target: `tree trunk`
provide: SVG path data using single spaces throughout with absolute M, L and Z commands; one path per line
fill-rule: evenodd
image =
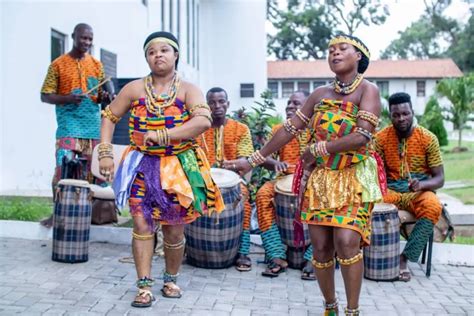
M 461 148 L 462 136 L 462 128 L 459 128 L 458 141 L 458 147 Z

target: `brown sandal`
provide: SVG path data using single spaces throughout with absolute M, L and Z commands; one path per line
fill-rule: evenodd
M 181 298 L 182 294 L 181 289 L 173 282 L 166 282 L 168 283 L 164 283 L 162 290 L 161 288 L 162 295 L 163 297 L 168 298 L 177 298 L 175 299 Z
M 268 264 L 266 270 L 261 273 L 263 275 L 262 276 L 274 278 L 272 277 L 278 277 L 280 273 L 285 272 L 287 267 L 287 265 L 281 263 L 277 263 L 274 258 Z
M 307 261 L 305 266 L 303 267 L 301 275 L 301 279 L 304 280 L 312 280 L 310 281 L 316 280 L 316 276 L 315 272 L 314 267 L 311 262 L 312 261 Z
M 237 270 L 242 272 L 246 272 L 251 270 L 252 263 L 250 258 L 248 256 L 241 254 L 239 254 L 237 259 L 236 262 L 236 266 L 235 266 Z
M 150 290 L 140 289 L 139 289 L 134 301 L 131 304 L 132 307 L 142 308 L 151 307 L 155 299 L 151 291 Z M 145 302 L 140 301 L 137 299 L 143 298 L 147 298 L 148 296 L 149 300 Z
M 400 270 L 399 279 L 398 279 L 399 281 L 408 282 L 411 280 L 411 274 L 408 268 Z

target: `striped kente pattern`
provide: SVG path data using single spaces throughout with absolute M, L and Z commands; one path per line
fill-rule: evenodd
M 130 145 L 131 143 L 132 148 L 150 155 L 165 156 L 176 155 L 185 151 L 193 146 L 194 142 L 192 139 L 172 142 L 172 144 L 168 146 L 160 146 L 156 145 L 152 146 L 145 146 L 143 142 L 143 138 L 146 132 L 167 128 L 174 128 L 182 125 L 190 119 L 189 114 L 182 100 L 176 99 L 174 106 L 171 106 L 164 109 L 163 117 L 158 117 L 154 114 L 150 113 L 147 111 L 144 98 L 141 98 L 132 102 L 131 107 L 129 123 Z
M 323 141 L 331 141 L 342 137 L 354 132 L 356 125 L 356 116 L 359 110 L 358 106 L 350 102 L 335 100 L 323 99 L 321 102 L 315 105 L 314 110 L 313 130 L 314 130 L 312 142 Z M 328 156 L 317 158 L 317 164 L 333 170 L 339 170 L 357 163 L 367 158 L 369 148 L 369 144 L 357 150 L 340 153 L 332 154 Z

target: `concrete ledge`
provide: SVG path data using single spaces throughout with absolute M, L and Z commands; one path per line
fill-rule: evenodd
M 44 227 L 37 222 L 16 221 L 6 220 L 0 220 L 0 237 L 13 238 L 17 238 L 33 240 L 52 240 L 52 233 L 53 229 L 49 229 Z M 130 244 L 131 240 L 132 230 L 131 228 L 104 226 L 91 225 L 90 236 L 90 242 L 101 242 L 119 244 Z
M 470 266 L 474 267 L 474 245 L 449 244 L 445 243 L 433 243 L 433 263 L 449 264 L 453 265 Z M 45 228 L 37 222 L 14 221 L 0 220 L 0 237 L 11 238 L 16 238 L 34 240 L 52 240 L 52 229 Z M 91 225 L 90 242 L 98 242 L 129 245 L 131 241 L 132 228 L 128 228 Z M 251 235 L 251 242 L 257 245 L 261 245 L 261 239 L 259 235 Z M 401 241 L 400 249 L 404 248 L 405 242 Z

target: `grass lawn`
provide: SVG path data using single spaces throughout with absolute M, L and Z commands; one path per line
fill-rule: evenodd
M 37 197 L 26 197 L 20 196 L 6 197 L 0 196 L 0 221 L 5 219 L 10 220 L 34 221 L 38 221 L 51 215 L 53 211 L 53 203 L 51 198 Z
M 442 191 L 459 199 L 466 204 L 474 204 L 474 142 L 463 141 L 463 147 L 467 147 L 470 151 L 459 153 L 454 153 L 450 152 L 452 148 L 457 146 L 457 141 L 453 141 L 451 140 L 448 146 L 442 147 L 444 164 L 445 177 L 445 181 L 457 181 L 461 180 L 471 185 L 465 188 L 451 189 L 443 189 Z
M 458 235 L 452 243 L 448 238 L 445 242 L 446 243 L 459 244 L 474 245 L 474 237 L 459 236 Z

